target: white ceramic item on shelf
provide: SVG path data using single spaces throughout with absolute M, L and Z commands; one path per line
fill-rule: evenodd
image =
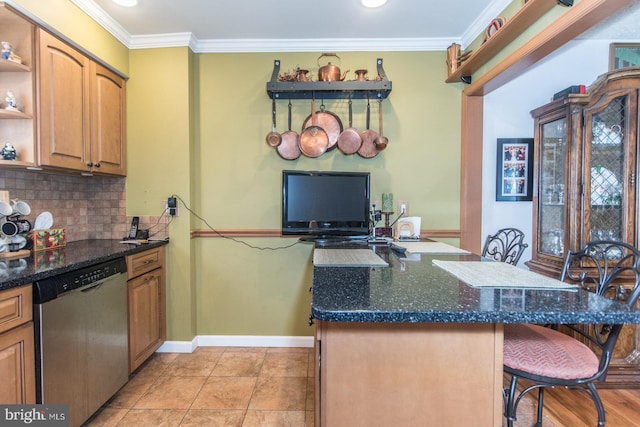
M 0 239 L 0 253 L 7 252 L 8 250 L 8 239 L 5 237 L 1 238 Z
M 13 199 L 12 201 L 12 205 L 14 214 L 16 214 L 24 216 L 28 215 L 31 213 L 31 209 L 28 203 L 24 201 Z
M 49 211 L 45 211 L 43 212 L 37 216 L 34 225 L 34 230 L 43 230 L 50 229 L 53 224 L 53 220 L 52 215 Z
M 18 248 L 21 249 L 25 247 L 27 243 L 27 241 L 25 237 L 20 235 L 15 235 L 10 238 L 10 243 L 14 244 L 18 244 Z
M 12 214 L 13 212 L 13 207 L 8 202 L 1 200 L 0 201 L 0 216 L 8 216 Z

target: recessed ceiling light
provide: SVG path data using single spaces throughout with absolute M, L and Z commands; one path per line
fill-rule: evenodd
M 388 1 L 386 0 L 361 0 L 361 3 L 366 7 L 372 8 L 379 7 L 383 5 Z
M 115 3 L 121 6 L 128 7 L 132 7 L 137 5 L 137 0 L 111 0 Z

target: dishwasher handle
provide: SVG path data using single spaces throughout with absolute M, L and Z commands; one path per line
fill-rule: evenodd
M 77 290 L 84 293 L 88 293 L 96 290 L 101 287 L 106 280 L 105 280 L 86 286 L 88 287 L 80 288 Z

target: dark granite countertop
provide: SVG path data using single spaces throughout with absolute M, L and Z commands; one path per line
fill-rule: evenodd
M 159 246 L 167 244 L 167 241 L 156 241 L 141 245 L 125 244 L 117 240 L 82 240 L 84 241 L 69 242 L 62 248 L 43 251 L 33 252 L 27 257 L 18 259 L 0 259 L 0 291 L 27 284 L 43 279 L 99 263 L 150 249 Z
M 401 260 L 400 256 L 385 246 L 374 246 L 374 251 L 389 263 L 389 267 L 313 267 L 312 315 L 315 319 L 332 322 L 444 322 L 479 323 L 640 323 L 640 311 L 585 291 L 478 288 L 471 287 L 433 264 L 434 259 L 479 261 L 480 257 L 476 255 L 449 255 L 419 254 L 419 260 Z

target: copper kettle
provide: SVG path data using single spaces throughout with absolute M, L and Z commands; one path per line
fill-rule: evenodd
M 343 81 L 350 70 L 345 71 L 342 75 L 339 67 L 329 62 L 325 66 L 320 66 L 320 59 L 324 57 L 335 57 L 341 59 L 334 53 L 323 53 L 318 59 L 318 66 L 320 67 L 318 71 L 318 81 Z

